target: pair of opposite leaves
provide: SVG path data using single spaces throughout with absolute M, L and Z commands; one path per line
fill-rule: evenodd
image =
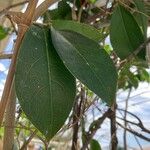
M 76 92 L 75 78 L 78 78 L 82 83 L 86 85 L 105 101 L 110 106 L 115 98 L 117 75 L 115 67 L 112 61 L 109 56 L 104 50 L 100 48 L 98 42 L 88 38 L 87 33 L 92 35 L 95 31 L 96 35 L 98 34 L 96 30 L 92 28 L 85 25 L 81 26 L 80 24 L 70 21 L 65 21 L 71 28 L 70 24 L 75 24 L 79 33 L 71 31 L 65 29 L 62 31 L 58 31 L 51 27 L 51 31 L 48 27 L 41 27 L 32 25 L 27 32 L 23 40 L 20 50 L 17 62 L 16 77 L 15 76 L 16 93 L 23 110 L 31 122 L 49 139 L 53 137 L 61 127 L 64 123 L 70 112 L 72 108 Z M 57 23 L 59 24 L 64 21 L 55 21 L 55 26 L 58 30 Z M 97 36 L 92 36 L 95 38 Z M 80 29 L 83 28 L 84 30 Z

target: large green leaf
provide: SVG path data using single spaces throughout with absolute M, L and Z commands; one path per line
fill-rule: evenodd
M 92 139 L 90 143 L 90 150 L 101 150 L 101 147 L 98 141 L 94 139 Z
M 137 13 L 136 11 L 134 14 L 138 23 L 142 29 L 143 32 L 145 37 L 147 37 L 147 29 L 148 21 L 148 17 L 146 17 L 145 13 L 146 15 L 146 12 L 144 2 L 143 0 L 134 0 L 135 5 L 137 9 Z
M 117 77 L 116 69 L 112 61 L 106 51 L 100 48 L 99 44 L 98 44 L 92 40 L 91 40 L 86 37 L 74 32 L 64 31 L 56 31 L 53 27 L 51 28 L 52 34 L 52 38 L 54 46 L 66 66 L 76 78 L 77 78 L 90 89 L 94 92 L 101 98 L 110 106 L 115 98 L 116 89 Z
M 29 119 L 48 139 L 52 138 L 54 136 L 64 123 L 70 112 L 71 111 L 75 95 L 75 79 L 66 68 L 60 59 L 55 50 L 52 44 L 50 35 L 49 31 L 46 27 L 44 28 L 36 26 L 31 26 L 24 38 L 21 46 L 20 51 L 17 62 L 16 77 L 15 76 L 16 93 L 22 108 Z
M 118 5 L 114 11 L 112 16 L 111 23 L 110 35 L 111 43 L 118 56 L 122 59 L 124 59 L 134 52 L 144 41 L 144 37 L 141 30 L 136 21 L 130 12 L 120 5 Z M 141 58 L 145 59 L 145 49 L 143 49 L 139 54 L 138 56 Z
M 98 30 L 91 26 L 81 23 L 80 23 L 73 21 L 59 20 L 56 20 L 52 21 L 52 24 L 55 29 L 60 30 L 64 30 L 73 31 L 81 34 L 89 38 L 90 39 L 94 40 L 94 41 L 98 42 L 103 39 L 103 36 L 102 35 Z

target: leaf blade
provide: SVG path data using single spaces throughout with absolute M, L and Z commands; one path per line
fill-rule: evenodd
M 124 59 L 134 52 L 143 42 L 144 44 L 144 38 L 142 34 L 141 30 L 134 18 L 129 11 L 125 10 L 127 9 L 120 5 L 118 5 L 114 11 L 113 15 L 112 16 L 111 22 L 110 37 L 111 43 L 118 56 L 122 59 Z M 145 59 L 145 50 L 143 49 L 139 54 L 138 56 L 143 59 Z
M 101 147 L 98 141 L 94 139 L 92 139 L 90 143 L 90 150 L 101 150 Z
M 52 22 L 52 26 L 56 29 L 59 30 L 64 30 L 73 31 L 83 35 L 84 36 L 85 36 L 97 42 L 99 42 L 102 38 L 103 40 L 103 37 L 99 31 L 93 27 L 82 23 L 74 22 L 76 21 L 62 20 L 53 20 Z
M 15 76 L 16 93 L 22 108 L 27 116 L 30 120 L 46 137 L 48 139 L 52 138 L 58 131 L 64 123 L 70 112 L 72 107 L 75 95 L 75 80 L 74 78 L 65 67 L 56 52 L 51 42 L 49 34 L 49 30 L 41 28 L 42 27 L 32 26 L 26 34 L 20 49 L 20 51 L 17 63 L 16 78 Z
M 146 13 L 144 2 L 143 0 L 137 0 L 139 1 L 135 0 L 134 1 L 135 5 L 136 5 L 138 11 L 140 11 L 135 13 L 137 21 L 142 28 L 143 33 L 146 38 L 147 36 L 147 29 L 148 21 L 148 17 L 147 17 L 143 14 L 147 14 Z
M 112 61 L 109 57 L 105 50 L 101 49 L 99 45 L 95 42 L 79 34 L 74 32 L 62 31 L 57 31 L 52 27 L 51 32 L 52 30 L 52 39 L 54 46 L 57 51 L 59 55 L 70 72 L 84 84 L 90 88 L 88 89 L 90 89 L 100 97 L 109 105 L 111 105 L 115 99 L 117 76 L 116 69 Z

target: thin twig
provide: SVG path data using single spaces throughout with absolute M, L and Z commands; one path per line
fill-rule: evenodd
M 140 149 L 142 150 L 142 146 L 141 146 L 137 137 L 133 134 L 134 137 L 136 141 L 139 146 Z M 131 129 L 131 126 L 128 124 L 129 129 Z M 119 112 L 121 115 L 123 117 L 123 115 L 119 110 Z M 125 118 L 121 118 L 121 120 L 125 120 L 123 119 Z M 120 117 L 116 117 L 119 118 L 120 119 Z M 128 122 L 127 119 L 126 121 Z M 134 123 L 134 122 L 133 121 L 133 123 Z M 125 130 L 125 129 L 124 128 L 124 130 Z
M 147 39 L 147 40 L 138 47 L 133 53 L 134 54 L 129 55 L 127 59 L 130 59 L 134 56 L 132 55 L 137 55 L 140 51 L 146 47 L 146 46 L 150 41 L 150 37 L 148 38 Z
M 79 120 L 81 119 L 79 119 L 82 113 L 82 104 L 85 98 L 85 96 L 84 98 L 85 92 L 82 88 L 81 86 L 81 92 L 80 90 L 81 95 L 80 93 L 80 98 L 78 97 L 76 98 L 74 106 L 73 115 L 73 125 L 74 123 L 73 130 L 72 145 L 72 150 L 76 150 L 77 148 L 78 133 L 79 127 Z
M 117 133 L 116 122 L 116 107 L 117 109 L 116 101 L 114 101 L 114 103 L 111 108 L 112 110 L 112 115 L 110 117 L 110 122 L 111 128 L 110 126 L 111 130 L 111 150 L 116 150 L 117 148 L 118 142 L 117 135 L 116 131 Z
M 126 128 L 121 124 L 118 122 L 117 123 L 121 128 L 125 129 L 129 132 L 137 136 L 142 139 L 147 141 L 150 142 L 150 138 L 146 137 L 143 135 L 131 129 L 127 128 Z
M 109 109 L 103 114 L 104 115 L 93 122 L 92 123 L 89 128 L 89 131 L 85 133 L 85 143 L 83 143 L 83 148 L 82 146 L 81 150 L 85 150 L 88 146 L 88 145 L 92 139 L 96 132 L 100 127 L 101 125 L 107 117 L 109 117 L 109 119 L 112 114 L 112 110 L 110 109 Z
M 130 96 L 130 102 L 132 98 L 132 101 L 136 100 L 134 98 L 141 95 L 148 93 L 150 93 L 150 91 L 146 91 L 139 93 L 132 96 Z M 118 103 L 121 103 L 125 101 L 126 100 L 122 100 L 118 101 Z M 149 100 L 148 99 L 148 101 L 149 101 Z
M 130 61 L 142 50 L 143 50 L 150 41 L 150 37 L 148 38 L 147 39 L 144 43 L 143 43 L 132 53 L 124 60 L 121 61 L 118 68 L 119 69 L 123 68 L 121 67 L 124 66 L 125 63 Z
M 48 148 L 48 142 L 44 139 L 41 137 L 37 135 L 36 135 L 38 139 L 42 141 L 45 147 L 45 150 L 49 149 Z
M 17 36 L 18 32 L 12 19 L 10 15 L 6 15 L 6 16 L 9 20 L 13 28 L 15 33 L 16 33 Z
M 32 134 L 34 129 L 35 131 L 35 128 L 29 127 L 27 127 L 19 122 L 19 125 L 22 127 L 18 127 L 18 126 L 14 128 L 18 128 L 27 130 L 31 132 Z M 38 135 L 35 136 L 42 141 L 44 144 L 46 149 L 48 146 L 48 145 L 47 141 Z
M 81 21 L 81 17 L 82 15 L 83 9 L 86 3 L 87 3 L 86 0 L 85 0 L 81 6 L 78 13 L 77 21 L 80 22 Z
M 127 123 L 126 119 L 127 117 L 128 103 L 131 93 L 132 88 L 130 88 L 125 102 L 125 106 L 124 119 L 124 126 L 127 127 Z M 124 149 L 127 150 L 127 139 L 126 135 L 127 133 L 125 129 L 124 130 L 123 136 L 124 144 Z
M 25 150 L 26 149 L 28 145 L 34 137 L 36 135 L 37 131 L 37 128 L 31 135 L 28 139 L 28 140 L 24 142 L 24 143 L 20 149 L 21 150 Z
M 76 10 L 76 0 L 73 0 L 73 7 L 71 9 L 72 20 L 76 20 L 75 21 L 77 20 L 77 16 L 76 12 L 75 8 Z
M 149 130 L 146 128 L 144 126 L 142 122 L 139 117 L 138 117 L 134 114 L 128 111 L 122 109 L 118 109 L 118 110 L 125 111 L 127 111 L 125 112 L 131 115 L 137 119 L 138 121 L 138 123 L 137 123 L 127 120 L 125 121 L 127 122 L 137 126 L 140 128 L 141 128 L 142 131 L 147 133 L 150 134 L 150 130 Z M 116 117 L 122 120 L 124 120 L 124 119 L 120 117 Z
M 18 124 L 21 126 L 14 126 L 2 125 L 1 127 L 14 128 L 18 129 L 22 129 L 30 131 L 36 128 L 27 127 L 23 125 L 20 123 Z
M 140 149 L 143 150 L 141 145 L 137 137 L 133 134 L 134 137 L 136 141 L 139 146 Z M 125 118 L 116 117 L 122 120 L 125 120 L 123 119 Z M 131 129 L 131 126 L 128 124 L 129 129 Z M 123 115 L 119 110 L 119 112 L 121 115 L 123 117 Z M 128 122 L 127 119 L 126 122 Z M 131 123 L 134 124 L 134 122 Z M 127 98 L 129 95 L 128 93 L 128 95 Z M 130 93 L 130 92 L 129 91 L 129 93 Z M 124 128 L 124 130 L 125 130 L 125 129 Z
M 144 150 L 143 149 L 137 137 L 134 135 L 134 137 L 140 149 L 140 150 Z
M 0 53 L 0 59 L 11 59 L 12 58 L 12 54 L 10 54 Z
M 25 0 L 25 1 L 14 4 L 7 7 L 0 11 L 0 15 L 2 15 L 6 13 L 9 9 L 20 6 L 21 5 L 23 5 L 29 2 L 29 0 Z
M 142 127 L 138 124 L 140 123 L 136 123 L 129 120 L 123 120 L 125 119 L 118 116 L 116 117 L 119 119 L 125 121 L 128 123 L 129 123 L 138 127 L 141 128 L 142 131 L 147 133 L 150 134 L 150 130 L 149 130 L 144 127 Z
M 32 20 L 36 21 L 39 17 L 43 15 L 49 7 L 55 3 L 61 1 L 59 0 L 45 0 L 43 3 L 38 6 L 36 10 L 34 15 L 34 19 Z
M 125 7 L 131 10 L 131 11 L 139 13 L 143 15 L 148 18 L 150 18 L 150 16 L 143 12 L 137 10 L 130 7 L 126 4 L 120 0 L 118 1 Z

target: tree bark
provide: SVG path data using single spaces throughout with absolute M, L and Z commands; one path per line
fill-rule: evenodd
M 117 139 L 117 135 L 116 120 L 116 102 L 114 102 L 114 103 L 111 109 L 112 109 L 113 112 L 110 118 L 111 126 L 111 150 L 117 150 L 118 140 Z
M 3 150 L 12 150 L 14 145 L 14 130 L 15 116 L 16 100 L 16 95 L 15 93 L 14 82 L 11 88 L 11 92 L 10 92 L 8 105 L 6 111 L 4 127 L 4 137 L 3 146 Z

